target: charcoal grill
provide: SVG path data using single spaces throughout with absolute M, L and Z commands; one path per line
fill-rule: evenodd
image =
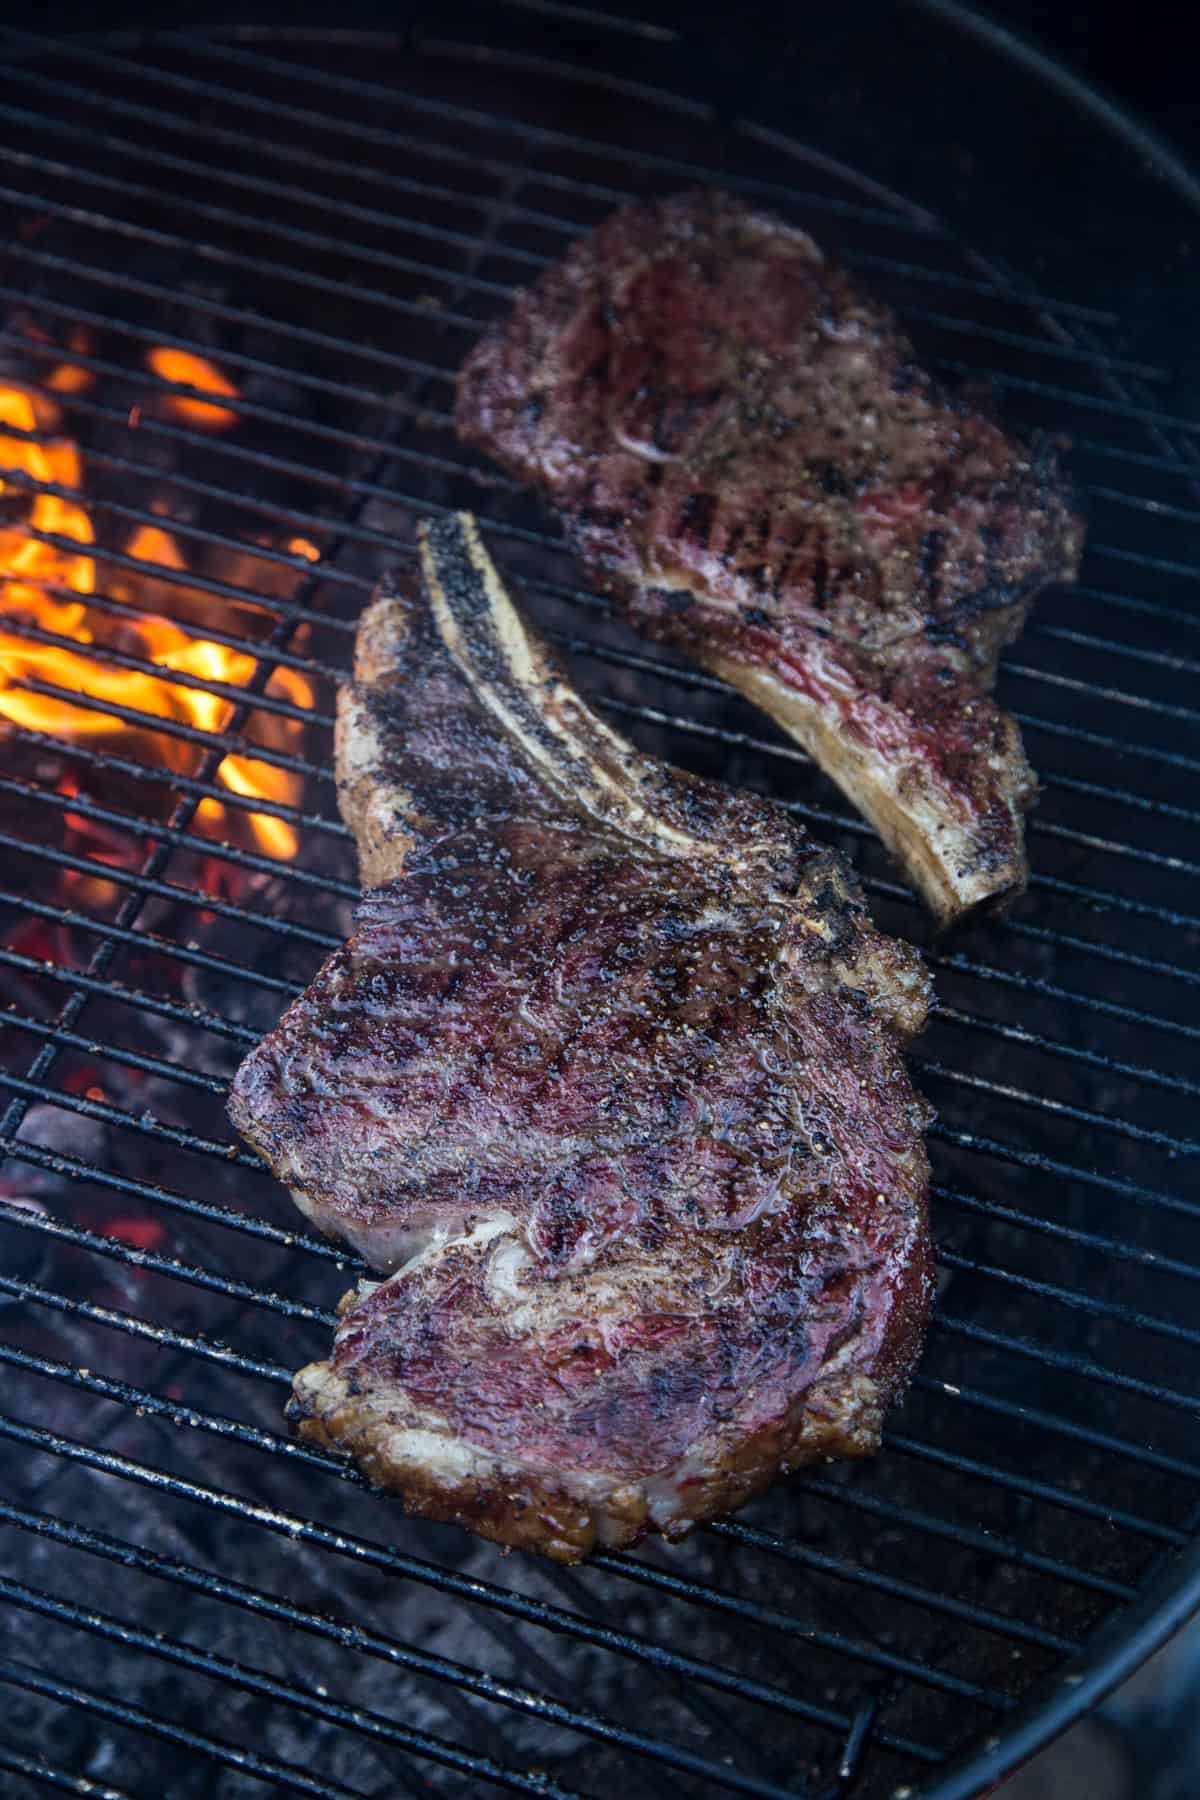
M 811 45 L 757 18 L 682 32 L 668 10 L 633 21 L 543 1 L 443 6 L 335 31 L 323 17 L 152 30 L 3 29 L 10 76 L 0 101 L 0 463 L 2 774 L 0 1305 L 4 1792 L 129 1796 L 582 1794 L 960 1798 L 981 1792 L 1138 1664 L 1199 1602 L 1199 1202 L 1193 1189 L 1197 956 L 1191 784 L 1200 770 L 1193 598 L 1200 448 L 1180 332 L 1192 175 L 1107 103 L 952 4 L 852 6 Z M 1011 920 L 929 948 L 942 1008 L 914 1063 L 940 1114 L 933 1138 L 941 1291 L 928 1353 L 874 1465 L 814 1471 L 691 1540 L 559 1571 L 405 1517 L 328 1457 L 288 1441 L 280 1417 L 290 1371 L 319 1349 L 354 1264 L 309 1234 L 223 1121 L 228 1074 L 346 928 L 356 871 L 330 788 L 331 703 L 359 610 L 381 568 L 410 564 L 420 516 L 465 504 L 590 693 L 650 751 L 778 796 L 857 861 L 884 924 L 923 938 L 921 914 L 870 837 L 809 763 L 717 683 L 633 642 L 581 580 L 548 517 L 456 444 L 448 417 L 453 369 L 511 292 L 619 201 L 715 179 L 808 225 L 900 308 L 926 356 L 952 376 L 991 382 L 1014 420 L 1070 433 L 1093 528 L 1081 587 L 1048 599 L 1001 676 L 1046 787 L 1031 834 L 1034 881 Z M 1055 181 L 1038 168 L 1038 118 L 1053 129 Z

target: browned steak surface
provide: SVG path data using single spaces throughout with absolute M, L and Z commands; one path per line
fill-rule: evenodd
M 1015 723 L 988 698 L 999 649 L 1016 635 L 1039 587 L 1074 575 L 1082 536 L 1047 446 L 1025 447 L 981 412 L 943 392 L 918 365 L 894 318 L 800 232 L 723 194 L 701 192 L 620 212 L 570 251 L 473 350 L 459 377 L 458 430 L 553 500 L 581 557 L 646 634 L 681 647 L 740 687 L 799 739 L 866 813 L 944 922 L 1024 885 L 1023 813 L 1036 790 Z
M 586 710 L 507 600 L 470 523 L 450 521 L 427 533 L 421 596 L 383 596 L 363 619 L 355 688 L 342 700 L 339 789 L 371 882 L 351 936 L 237 1074 L 232 1117 L 322 1229 L 356 1244 L 385 1277 L 347 1297 L 332 1354 L 297 1377 L 293 1415 L 307 1438 L 349 1452 L 412 1508 L 566 1560 L 656 1529 L 676 1536 L 815 1456 L 867 1454 L 920 1346 L 929 1300 L 924 1107 L 909 1085 L 900 1045 L 923 1022 L 927 985 L 917 957 L 873 928 L 847 869 L 777 809 L 642 759 Z

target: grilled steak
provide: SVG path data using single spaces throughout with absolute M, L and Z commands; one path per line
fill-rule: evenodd
M 1058 481 L 1052 449 L 1022 446 L 976 409 L 938 390 L 886 308 L 871 300 L 800 231 L 714 192 L 623 210 L 571 250 L 473 350 L 458 379 L 458 430 L 556 503 L 572 543 L 597 581 L 621 598 L 630 621 L 649 636 L 680 647 L 743 691 L 805 746 L 870 820 L 943 923 L 1020 891 L 1026 880 L 1022 817 L 1036 790 L 1015 722 L 988 698 L 1000 649 L 1017 635 L 1037 589 L 1074 576 L 1083 533 Z
M 399 1490 L 410 1509 L 566 1561 L 657 1529 L 671 1536 L 744 1500 L 792 1465 L 875 1450 L 884 1408 L 905 1382 L 921 1341 L 930 1295 L 923 1104 L 911 1088 L 899 1047 L 924 1021 L 927 982 L 917 954 L 874 929 L 846 867 L 776 808 L 643 759 L 588 711 L 508 600 L 469 517 L 424 532 L 420 598 L 384 591 L 361 622 L 354 684 L 340 699 L 339 793 L 369 883 L 353 935 L 238 1072 L 231 1115 L 321 1229 L 355 1244 L 383 1275 L 346 1297 L 331 1356 L 296 1377 L 292 1415 L 307 1440 L 353 1454 L 374 1482 Z

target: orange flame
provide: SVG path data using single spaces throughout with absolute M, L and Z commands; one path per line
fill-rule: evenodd
M 148 352 L 147 361 L 152 372 L 165 380 L 190 386 L 220 397 L 238 398 L 238 390 L 213 364 L 203 357 L 166 346 L 158 346 Z M 238 415 L 232 409 L 187 396 L 168 394 L 163 399 L 164 408 L 168 413 L 184 422 L 213 430 L 223 430 L 236 423 Z
M 70 740 L 154 735 L 154 719 L 173 720 L 212 734 L 224 731 L 235 709 L 232 698 L 168 678 L 178 674 L 236 689 L 249 682 L 258 663 L 253 654 L 205 640 L 171 620 L 149 612 L 117 624 L 86 602 L 95 589 L 94 532 L 84 507 L 32 484 L 49 483 L 78 492 L 84 476 L 79 448 L 68 439 L 52 437 L 62 423 L 56 402 L 24 388 L 0 387 L 0 471 L 0 508 L 15 508 L 13 524 L 0 521 L 0 716 L 33 731 Z M 246 755 L 228 755 L 220 763 L 215 779 L 238 796 L 292 805 L 300 793 L 296 775 Z M 205 798 L 197 815 L 214 834 L 228 829 L 233 817 L 248 819 L 258 849 L 281 861 L 295 857 L 299 843 L 292 825 L 270 814 L 231 809 Z M 186 561 L 175 538 L 162 526 L 139 525 L 124 547 L 127 556 L 180 574 Z M 191 742 L 158 734 L 148 738 L 157 759 L 184 773 L 196 769 L 203 751 Z M 112 597 L 132 604 L 152 604 L 164 578 L 149 572 L 112 579 Z M 294 670 L 278 669 L 266 689 L 304 708 L 313 704 L 313 687 Z M 276 750 L 296 736 L 296 722 L 262 716 L 250 729 L 265 732 Z M 119 643 L 120 650 L 163 672 L 121 667 L 105 658 L 105 646 Z M 146 721 L 128 724 L 105 706 L 131 709 Z M 30 630 L 90 648 L 86 651 L 24 634 Z M 44 532 L 82 547 L 45 543 L 31 532 Z M 37 444 L 10 432 L 38 432 L 52 441 Z M 208 596 L 192 596 L 201 605 L 216 605 Z M 13 479 L 19 470 L 30 482 Z

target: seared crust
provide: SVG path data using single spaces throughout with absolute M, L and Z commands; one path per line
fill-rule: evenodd
M 656 1529 L 653 1492 L 645 1479 L 596 1478 L 589 1472 L 534 1470 L 520 1463 L 463 1473 L 417 1462 L 398 1437 L 389 1394 L 376 1395 L 339 1374 L 336 1361 L 311 1364 L 298 1373 L 288 1415 L 303 1440 L 335 1453 L 350 1454 L 375 1486 L 401 1493 L 408 1511 L 461 1526 L 509 1548 L 536 1550 L 562 1564 L 578 1563 L 597 1546 L 625 1549 Z M 883 1415 L 894 1391 L 882 1390 L 869 1376 L 851 1373 L 829 1378 L 809 1388 L 788 1419 L 764 1427 L 748 1439 L 719 1448 L 713 1464 L 687 1481 L 686 1512 L 665 1517 L 657 1528 L 672 1541 L 686 1536 L 698 1523 L 735 1511 L 782 1476 L 818 1461 L 861 1458 L 877 1452 Z
M 1010 897 L 1026 883 L 1022 817 L 1036 790 L 1015 723 L 988 698 L 1000 649 L 1020 632 L 1031 599 L 1046 582 L 1073 579 L 1083 536 L 1047 444 L 1024 447 L 977 410 L 943 393 L 919 366 L 895 321 L 802 233 L 723 194 L 699 193 L 622 211 L 577 245 L 475 347 L 459 376 L 458 430 L 553 500 L 578 553 L 646 635 L 678 645 L 754 699 L 811 752 L 867 815 L 943 923 Z
M 234 1119 L 321 1229 L 349 1240 L 388 1276 L 346 1295 L 331 1357 L 300 1372 L 290 1413 L 305 1439 L 345 1452 L 414 1510 L 565 1561 L 657 1531 L 676 1537 L 816 1456 L 868 1454 L 918 1352 L 930 1304 L 925 1108 L 910 1086 L 899 1047 L 923 1022 L 929 991 L 918 957 L 874 928 L 848 869 L 776 807 L 679 774 L 638 755 L 588 711 L 506 596 L 470 519 L 425 531 L 421 596 L 384 593 L 365 616 L 338 735 L 339 794 L 371 879 L 353 935 L 238 1072 L 230 1105 Z

